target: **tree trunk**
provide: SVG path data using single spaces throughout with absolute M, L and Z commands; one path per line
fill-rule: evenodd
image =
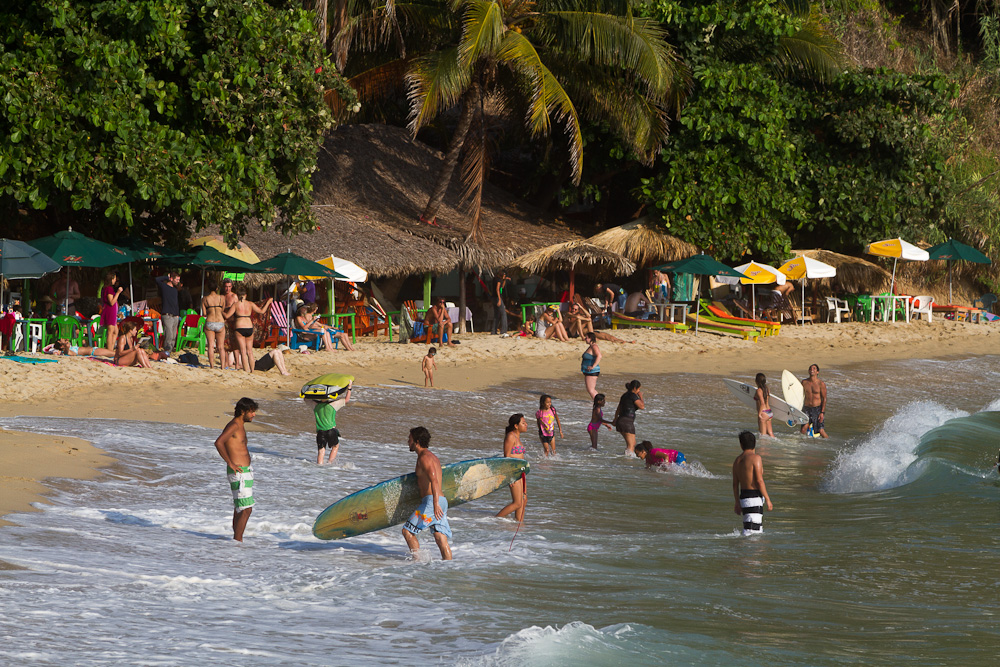
M 463 97 L 461 111 L 458 124 L 451 140 L 447 153 L 438 173 L 436 183 L 421 217 L 422 220 L 431 224 L 436 224 L 436 216 L 447 191 L 459 159 L 479 98 L 479 89 L 477 84 L 473 83 Z
M 464 264 L 461 264 L 458 269 L 459 283 L 458 316 L 457 315 L 458 325 L 458 334 L 465 334 L 466 321 L 465 316 L 467 300 L 466 285 L 466 269 Z
M 328 43 L 328 27 L 327 22 L 328 4 L 328 0 L 315 0 L 315 8 L 317 16 L 317 31 L 325 51 Z

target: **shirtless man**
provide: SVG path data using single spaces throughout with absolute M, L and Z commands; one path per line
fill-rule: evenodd
M 408 438 L 409 451 L 417 453 L 417 460 L 415 471 L 418 486 L 422 499 L 418 507 L 404 525 L 402 534 L 412 555 L 416 557 L 419 551 L 419 544 L 416 534 L 426 528 L 430 529 L 441 552 L 442 560 L 452 560 L 449 539 L 452 534 L 447 518 L 448 501 L 441 493 L 442 476 L 441 465 L 438 457 L 429 450 L 430 432 L 424 427 L 420 426 L 411 429 Z
M 216 448 L 227 465 L 226 471 L 234 499 L 233 526 L 234 540 L 242 542 L 244 531 L 250 517 L 254 503 L 253 493 L 254 481 L 250 455 L 248 450 L 245 424 L 253 421 L 259 405 L 251 399 L 244 397 L 239 400 L 235 406 L 234 417 L 227 425 L 215 442 Z
M 766 488 L 763 477 L 762 458 L 755 452 L 756 438 L 750 431 L 742 431 L 739 436 L 742 454 L 735 459 L 732 471 L 733 478 L 734 512 L 743 517 L 743 535 L 762 533 L 763 507 L 766 502 L 768 512 L 773 509 Z
M 809 367 L 809 378 L 802 381 L 804 396 L 803 410 L 809 418 L 810 422 L 801 427 L 801 433 L 806 435 L 810 428 L 814 437 L 828 438 L 825 428 L 825 410 L 827 399 L 827 388 L 824 381 L 819 378 L 819 366 L 814 364 Z
M 429 343 L 433 344 L 436 336 L 440 345 L 455 346 L 450 339 L 450 333 L 452 329 L 452 323 L 444 299 L 439 297 L 431 308 L 425 313 L 424 322 L 429 332 Z

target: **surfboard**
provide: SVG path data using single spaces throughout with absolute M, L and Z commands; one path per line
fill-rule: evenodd
M 784 400 L 787 404 L 801 411 L 804 404 L 804 390 L 802 384 L 794 374 L 786 369 L 782 373 L 781 383 Z
M 771 407 L 774 421 L 785 423 L 789 428 L 808 423 L 808 418 L 801 410 L 789 405 L 783 400 L 772 393 L 769 398 L 769 403 Z M 747 406 L 756 409 L 756 404 L 754 397 L 756 390 L 756 386 L 729 379 L 723 380 L 729 390 Z
M 341 397 L 342 394 L 346 393 L 347 387 L 356 379 L 351 375 L 330 373 L 318 377 L 305 384 L 300 391 L 300 398 L 306 398 L 318 400 L 335 400 Z
M 415 473 L 410 473 L 358 491 L 332 504 L 319 514 L 314 523 L 313 534 L 319 539 L 330 540 L 356 536 L 400 524 L 408 519 L 421 500 Z M 450 508 L 481 497 L 507 486 L 530 471 L 529 462 L 517 458 L 493 457 L 468 460 L 442 466 L 442 493 L 447 499 Z

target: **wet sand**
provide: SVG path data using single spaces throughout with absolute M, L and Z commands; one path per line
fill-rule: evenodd
M 31 365 L 0 360 L 0 416 L 45 416 L 125 419 L 198 425 L 222 430 L 240 396 L 269 400 L 295 391 L 315 376 L 333 371 L 355 375 L 357 385 L 400 384 L 424 386 L 420 362 L 429 345 L 388 343 L 384 337 L 359 339 L 357 352 L 284 353 L 290 376 L 281 376 L 277 370 L 252 374 L 155 362 L 153 369 L 118 368 L 86 358 L 58 358 L 60 363 Z M 608 331 L 629 343 L 600 342 L 602 375 L 628 377 L 670 373 L 700 373 L 716 375 L 744 375 L 760 371 L 777 375 L 783 367 L 805 376 L 809 364 L 818 363 L 822 368 L 890 359 L 966 357 L 1000 352 L 1000 326 L 940 320 L 907 324 L 824 324 L 782 327 L 780 335 L 751 342 L 702 332 L 698 335 L 640 329 Z M 503 339 L 489 334 L 465 334 L 457 346 L 439 348 L 435 386 L 460 392 L 512 382 L 579 376 L 579 359 L 586 346 L 577 338 L 568 343 L 517 337 Z M 48 479 L 91 478 L 114 461 L 83 441 L 0 430 L 0 515 L 30 510 L 30 503 L 41 501 Z

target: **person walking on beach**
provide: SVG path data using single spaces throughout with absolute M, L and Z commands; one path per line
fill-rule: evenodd
M 420 504 L 404 525 L 402 533 L 411 554 L 416 557 L 419 551 L 419 544 L 416 535 L 426 528 L 430 528 L 443 560 L 452 560 L 452 555 L 449 543 L 452 534 L 447 517 L 448 501 L 442 494 L 442 469 L 438 457 L 429 450 L 430 433 L 424 426 L 418 426 L 410 430 L 408 438 L 409 451 L 417 453 L 415 472 L 419 491 L 422 497 Z
M 174 351 L 179 325 L 179 307 L 177 287 L 180 283 L 180 275 L 175 271 L 170 271 L 167 275 L 155 277 L 161 300 L 160 310 L 161 322 L 164 331 L 163 338 L 163 350 L 169 355 Z
M 521 434 L 527 431 L 527 423 L 523 414 L 517 413 L 510 416 L 506 427 L 503 448 L 504 457 L 525 459 L 525 449 L 521 439 Z M 522 473 L 522 477 L 509 485 L 512 497 L 512 502 L 505 506 L 496 516 L 501 519 L 514 511 L 516 520 L 520 523 L 523 519 L 526 503 L 526 478 Z
M 734 513 L 743 516 L 743 535 L 762 533 L 763 507 L 766 502 L 768 512 L 773 509 L 763 478 L 762 458 L 755 452 L 756 438 L 750 431 L 743 431 L 738 435 L 742 453 L 734 461 L 732 472 L 733 479 Z
M 425 376 L 425 388 L 429 386 L 432 388 L 434 387 L 433 378 L 433 372 L 437 369 L 435 357 L 437 351 L 435 347 L 430 347 L 428 353 L 422 360 L 421 364 L 422 370 Z
M 581 371 L 584 377 L 586 390 L 593 400 L 597 395 L 596 383 L 600 373 L 600 362 L 602 358 L 602 354 L 597 344 L 597 338 L 593 331 L 584 334 L 584 338 L 588 345 L 581 359 Z
M 597 450 L 599 431 L 602 425 L 607 427 L 610 431 L 611 427 L 611 422 L 603 418 L 603 410 L 606 400 L 605 395 L 598 393 L 594 397 L 591 421 L 586 428 L 591 439 L 592 449 Z
M 234 540 L 242 542 L 244 532 L 255 503 L 253 496 L 254 488 L 254 478 L 248 446 L 245 424 L 252 422 L 258 409 L 258 404 L 250 398 L 243 397 L 236 403 L 233 419 L 229 422 L 215 442 L 215 447 L 226 464 L 226 472 L 233 497 L 234 509 L 232 523 Z
M 555 454 L 555 446 L 554 441 L 555 431 L 555 427 L 558 427 L 560 438 L 564 438 L 557 412 L 553 406 L 551 396 L 544 394 L 540 397 L 539 409 L 535 414 L 538 427 L 540 440 L 543 447 L 543 451 L 546 456 Z
M 636 411 L 645 407 L 642 395 L 641 384 L 637 379 L 625 384 L 626 391 L 621 397 L 613 419 L 612 424 L 623 437 L 626 444 L 625 454 L 630 455 L 634 454 L 636 439 L 634 420 Z
M 814 437 L 828 438 L 825 428 L 825 410 L 827 399 L 827 388 L 825 383 L 819 376 L 820 368 L 814 364 L 809 367 L 809 377 L 802 381 L 804 395 L 803 410 L 809 418 L 809 423 L 801 427 L 801 434 L 810 434 Z
M 758 412 L 758 423 L 760 435 L 765 435 L 773 437 L 773 428 L 772 421 L 773 413 L 769 405 L 769 391 L 767 386 L 766 377 L 763 373 L 756 373 L 755 381 L 757 388 L 754 397 Z

